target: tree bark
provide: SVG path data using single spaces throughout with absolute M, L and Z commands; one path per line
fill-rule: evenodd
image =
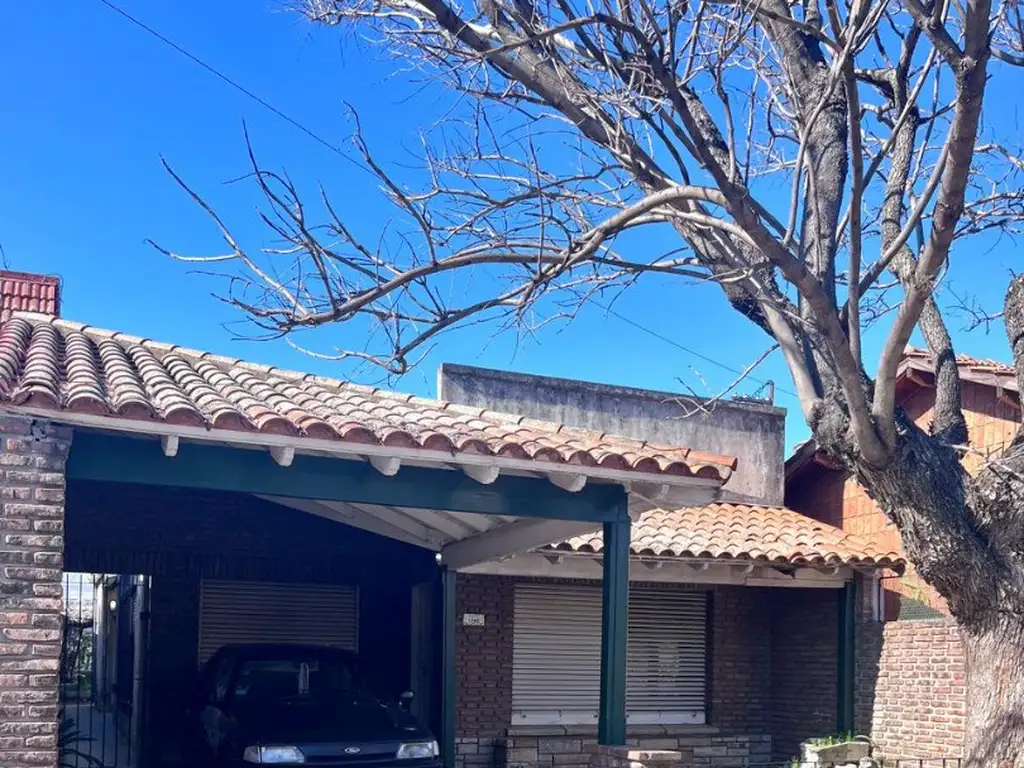
M 1024 677 L 1021 666 L 1024 655 L 1024 625 L 1015 620 L 1007 620 L 981 632 L 964 634 L 967 662 L 967 700 L 964 768 L 1024 768 Z
M 852 466 L 861 484 L 899 530 L 904 551 L 921 576 L 947 600 L 950 610 L 964 628 L 981 628 L 999 609 L 997 587 L 1007 569 L 978 522 L 974 482 L 962 467 L 960 453 L 953 447 L 942 443 L 910 420 L 904 412 L 897 411 L 895 423 L 897 443 L 888 463 L 879 468 L 848 452 L 844 460 Z M 842 452 L 833 445 L 828 452 L 843 460 Z
M 962 467 L 962 447 L 948 441 L 948 435 L 929 435 L 898 410 L 895 423 L 898 441 L 890 463 L 880 468 L 864 463 L 851 450 L 845 457 L 864 486 L 899 529 L 905 552 L 922 577 L 945 598 L 962 631 L 966 655 L 966 709 L 964 755 L 964 768 L 1024 768 L 1024 573 L 1020 564 L 1024 557 L 1024 429 L 1020 430 L 1012 444 L 972 478 Z M 1024 275 L 1011 280 L 1004 307 L 1006 326 L 1020 382 L 1024 385 Z M 831 452 L 842 454 L 843 445 L 834 445 Z

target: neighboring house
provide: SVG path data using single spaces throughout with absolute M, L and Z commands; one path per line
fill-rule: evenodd
M 583 766 L 601 723 L 614 742 L 681 750 L 688 764 L 731 766 L 789 757 L 802 739 L 852 728 L 867 693 L 858 687 L 859 639 L 878 615 L 871 588 L 881 569 L 902 570 L 901 557 L 872 541 L 783 508 L 783 412 L 762 403 L 727 403 L 687 410 L 686 396 L 450 366 L 442 369 L 437 401 L 254 364 L 60 320 L 56 292 L 38 314 L 14 314 L 0 328 L 0 464 L 6 498 L 35 498 L 34 505 L 6 504 L 0 529 L 8 587 L 0 595 L 4 661 L 33 663 L 59 643 L 58 616 L 61 571 L 145 576 L 148 640 L 120 679 L 132 678 L 144 757 L 181 743 L 180 719 L 197 666 L 222 643 L 265 640 L 331 643 L 359 650 L 370 676 L 385 693 L 414 688 L 416 709 L 436 728 L 452 767 Z M 0 697 L 57 703 L 53 676 L 0 676 Z M 5 740 L 0 764 L 53 766 L 54 759 L 27 738 Z M 19 733 L 49 736 L 53 725 L 26 710 L 14 716 Z M 31 276 L 0 277 L 22 297 Z M 7 628 L 26 619 L 34 629 Z
M 852 476 L 837 469 L 813 441 L 800 446 L 786 462 L 786 503 L 797 511 L 855 534 L 870 536 L 879 545 L 897 551 L 901 549 L 898 531 Z M 957 361 L 961 376 L 963 407 L 972 451 L 965 456 L 964 465 L 971 473 L 981 466 L 986 456 L 997 454 L 1006 448 L 1016 435 L 1021 423 L 1021 404 L 1013 365 L 959 355 Z M 897 402 L 919 426 L 926 429 L 934 415 L 934 375 L 930 355 L 922 350 L 909 347 L 898 370 L 897 383 Z M 886 619 L 949 615 L 943 599 L 908 566 L 906 573 L 883 578 Z
M 955 756 L 962 742 L 965 713 L 964 651 L 944 600 L 908 566 L 903 574 L 891 572 L 881 575 L 879 586 L 885 624 L 882 635 L 867 639 L 863 645 L 879 644 L 864 673 L 876 693 L 859 727 L 870 732 L 882 746 L 914 745 L 913 757 Z M 812 441 L 800 446 L 786 463 L 786 504 L 800 513 L 853 534 L 868 536 L 884 550 L 901 551 L 899 533 L 854 477 L 834 466 Z M 958 355 L 964 413 L 972 451 L 963 460 L 968 471 L 976 471 L 988 456 L 1002 451 L 1016 435 L 1021 423 L 1020 394 L 1012 365 Z M 897 389 L 898 403 L 919 426 L 927 429 L 932 418 L 935 396 L 932 358 L 923 350 L 908 348 L 898 370 Z

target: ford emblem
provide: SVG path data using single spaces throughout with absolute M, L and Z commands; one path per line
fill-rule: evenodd
M 360 747 L 351 746 L 344 749 L 344 753 L 348 755 L 353 755 L 358 754 L 362 751 Z

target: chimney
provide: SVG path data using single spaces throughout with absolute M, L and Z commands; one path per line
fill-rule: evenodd
M 16 311 L 27 311 L 57 316 L 60 310 L 60 279 L 55 276 L 0 270 L 0 322 L 4 322 Z

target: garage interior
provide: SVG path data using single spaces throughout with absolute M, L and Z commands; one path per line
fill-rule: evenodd
M 112 723 L 110 717 L 78 715 L 79 727 L 117 768 L 189 765 L 182 752 L 184 716 L 198 666 L 223 644 L 244 642 L 304 642 L 335 645 L 358 652 L 371 689 L 380 696 L 397 699 L 405 690 L 414 692 L 413 709 L 437 733 L 440 707 L 437 605 L 439 600 L 440 570 L 433 551 L 245 494 L 109 482 L 69 481 L 67 500 L 65 570 L 93 574 L 137 574 L 145 579 L 109 575 L 94 618 L 92 665 L 119 670 L 113 684 L 92 685 L 93 705 L 107 712 L 115 709 L 101 699 L 130 699 L 130 710 Z M 136 643 L 110 643 L 118 634 L 102 628 L 104 614 L 108 625 L 143 624 L 145 661 L 133 664 Z M 144 582 L 149 588 L 148 612 L 132 611 L 122 596 L 118 607 L 118 589 Z M 137 684 L 131 677 L 143 678 L 134 700 L 127 692 Z M 99 744 L 100 740 L 122 745 L 111 761 L 111 746 Z M 126 628 L 121 636 L 140 634 Z

